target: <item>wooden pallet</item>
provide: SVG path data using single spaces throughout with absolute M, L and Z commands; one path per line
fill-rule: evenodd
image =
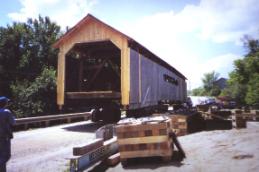
M 129 119 L 125 121 L 120 121 L 116 127 L 116 131 L 118 142 L 121 161 L 125 161 L 130 158 L 148 157 L 152 157 L 157 156 L 161 157 L 165 160 L 170 160 L 173 152 L 172 141 L 169 137 L 169 133 L 171 132 L 172 123 L 170 118 L 163 116 L 156 117 L 150 117 L 135 119 Z

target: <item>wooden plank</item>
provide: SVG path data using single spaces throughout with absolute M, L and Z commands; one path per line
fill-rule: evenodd
M 150 130 L 150 129 L 136 131 L 120 132 L 117 131 L 116 134 L 118 138 L 118 139 L 129 138 L 145 137 L 148 136 L 155 136 L 168 135 L 168 134 L 171 130 L 170 128 L 166 129 L 160 129 L 154 128 Z
M 69 114 L 55 115 L 50 115 L 34 117 L 23 118 L 19 118 L 14 121 L 16 121 L 15 125 L 19 125 L 33 123 L 45 121 L 58 120 L 70 118 L 86 117 L 84 116 L 89 117 L 91 116 L 91 112 L 84 112 L 82 113 Z
M 76 147 L 73 148 L 73 155 L 76 156 L 83 155 L 88 153 L 94 150 L 95 150 L 100 147 L 103 146 L 104 140 L 102 139 L 96 139 L 92 141 L 85 145 Z
M 130 83 L 130 57 L 129 59 L 130 54 L 127 42 L 123 42 L 121 52 L 121 93 L 122 95 L 121 104 L 125 106 L 125 105 L 129 105 L 129 101 Z
M 64 105 L 64 94 L 65 90 L 64 87 L 65 89 L 64 83 L 65 85 L 65 53 L 66 53 L 63 48 L 60 48 L 60 50 L 58 56 L 58 61 L 57 78 L 57 103 L 60 110 L 61 110 L 63 105 Z
M 120 162 L 120 153 L 115 153 L 117 154 L 111 155 L 111 156 L 107 158 L 106 163 L 108 166 L 114 166 Z
M 152 143 L 136 144 L 132 145 L 128 144 L 124 145 L 119 145 L 119 148 L 120 152 L 135 151 L 151 150 L 155 150 L 159 149 L 163 150 L 167 150 L 171 148 L 171 140 L 167 140 L 169 141 L 158 143 Z
M 116 132 L 123 132 L 134 131 L 147 130 L 160 129 L 164 129 L 169 128 L 166 126 L 171 125 L 171 120 L 168 120 L 168 121 L 160 123 L 143 124 L 129 125 L 117 125 L 116 128 Z
M 118 141 L 119 145 L 128 144 L 134 144 L 149 143 L 156 143 L 168 141 L 168 136 L 148 136 L 150 137 L 145 137 L 133 138 L 119 139 Z
M 179 118 L 177 120 L 178 123 L 186 123 L 186 117 L 185 119 Z
M 113 138 L 104 142 L 104 146 L 98 148 L 82 156 L 80 156 L 72 157 L 70 160 L 70 172 L 75 172 L 82 171 L 88 168 L 94 164 L 109 157 L 109 156 L 114 154 L 118 152 L 118 149 L 117 138 Z
M 102 98 L 109 98 L 118 99 L 122 96 L 121 95 L 119 92 L 109 91 L 93 91 L 91 92 L 66 92 L 66 94 L 67 98 L 72 99 L 85 99 Z
M 113 131 L 114 127 L 113 124 L 110 124 L 103 126 L 97 130 L 95 134 L 96 134 L 96 138 L 102 138 L 103 140 L 107 140 L 112 138 L 113 136 Z

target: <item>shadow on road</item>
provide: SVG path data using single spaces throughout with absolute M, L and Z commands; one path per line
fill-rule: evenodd
M 172 160 L 168 162 L 164 162 L 161 157 L 155 157 L 137 158 L 127 160 L 127 162 L 126 166 L 123 167 L 126 169 L 151 169 L 153 170 L 161 167 L 172 166 L 176 167 L 180 167 L 184 164 L 182 162 L 183 158 L 179 152 L 178 151 L 174 151 L 172 158 Z
M 62 128 L 62 129 L 73 132 L 81 132 L 94 133 L 96 130 L 106 124 L 103 124 L 105 123 L 99 122 L 97 123 L 92 123 L 80 124 L 72 126 Z
M 170 167 L 168 166 L 180 167 L 185 164 L 182 163 L 183 158 L 179 152 L 178 151 L 174 151 L 172 158 L 173 159 L 169 162 L 163 162 L 161 158 L 162 157 L 155 157 L 137 158 L 127 160 L 126 165 L 122 167 L 122 169 L 118 169 L 115 167 L 111 167 L 114 168 L 115 168 L 116 171 L 123 171 L 123 169 L 143 169 L 147 169 L 154 170 L 161 167 Z M 105 161 L 103 161 L 88 171 L 91 172 L 104 172 L 108 169 L 110 168 L 110 167 L 106 165 Z
M 106 161 L 102 161 L 102 162 L 92 168 L 93 169 L 88 170 L 88 172 L 104 172 L 108 169 L 111 168 L 104 162 Z

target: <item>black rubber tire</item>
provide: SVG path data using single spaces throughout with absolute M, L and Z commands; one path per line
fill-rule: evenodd
M 121 118 L 121 112 L 119 106 L 115 104 L 111 104 L 109 105 L 104 107 L 102 114 L 102 117 L 105 123 L 111 123 L 118 122 Z
M 100 113 L 99 109 L 95 109 L 92 113 L 91 120 L 93 122 L 98 122 L 100 119 L 100 115 L 101 111 Z
M 121 160 L 121 164 L 123 168 L 129 167 L 128 166 L 128 162 L 126 158 L 125 160 Z

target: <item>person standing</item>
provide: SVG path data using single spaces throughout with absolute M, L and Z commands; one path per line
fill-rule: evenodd
M 11 140 L 13 137 L 12 129 L 15 123 L 15 119 L 14 116 L 9 109 L 6 108 L 6 107 L 8 103 L 9 99 L 3 96 L 1 96 L 0 99 L 0 172 L 6 172 L 6 164 L 10 158 L 11 156 Z

